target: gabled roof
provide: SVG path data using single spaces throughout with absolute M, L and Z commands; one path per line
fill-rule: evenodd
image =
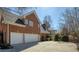
M 27 16 L 33 13 L 34 13 L 34 14 L 36 17 L 39 24 L 41 24 L 41 23 L 37 14 L 35 10 L 28 12 L 25 14 L 21 16 L 19 16 L 15 14 L 5 10 L 1 10 L 3 11 L 5 15 L 4 19 L 7 19 L 2 22 L 7 23 L 15 23 L 18 18 L 23 18 L 21 17 Z
M 40 33 L 44 33 L 49 34 L 50 32 L 46 30 L 41 26 L 43 25 L 40 25 Z
M 33 11 L 28 12 L 25 14 L 20 17 L 22 17 L 27 16 L 33 13 L 34 13 L 34 14 L 36 17 L 39 24 L 41 23 L 39 18 L 35 10 L 31 10 Z
M 17 19 L 19 16 L 8 11 L 4 10 L 2 10 L 0 9 L 1 12 L 0 13 L 3 14 L 4 18 L 3 24 L 4 23 L 14 23 Z
M 16 17 L 16 16 L 20 17 L 18 15 L 11 12 L 7 11 L 3 8 L 1 9 L 0 10 L 1 11 L 3 12 L 1 13 L 7 13 L 12 15 Z

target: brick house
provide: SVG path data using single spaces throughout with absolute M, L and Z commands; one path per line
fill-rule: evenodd
M 28 12 L 28 13 L 22 16 L 15 15 L 15 14 L 4 11 L 4 13 L 2 13 L 0 12 L 0 19 L 3 17 L 1 15 L 3 15 L 4 19 L 2 22 L 0 20 L 0 44 L 6 43 L 7 44 L 13 45 L 14 44 L 28 43 L 31 42 L 40 41 L 40 36 L 41 38 L 40 33 L 40 22 L 38 17 L 35 11 Z

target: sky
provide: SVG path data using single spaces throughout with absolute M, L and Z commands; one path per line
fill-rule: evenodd
M 52 22 L 51 26 L 54 30 L 58 30 L 59 28 L 59 21 L 62 16 L 62 14 L 65 10 L 67 8 L 61 7 L 40 7 L 36 9 L 37 14 L 39 17 L 41 22 L 43 22 L 44 18 L 46 15 L 50 15 L 51 17 Z

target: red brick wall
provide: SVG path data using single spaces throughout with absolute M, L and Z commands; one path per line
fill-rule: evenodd
M 0 32 L 5 31 L 6 33 L 6 24 L 0 24 Z
M 0 24 L 0 32 L 3 32 L 3 39 L 5 43 L 7 42 L 6 37 L 7 39 L 7 25 L 5 24 Z
M 25 20 L 27 20 L 27 19 L 32 21 L 33 23 L 33 27 L 32 27 L 28 25 L 26 27 L 22 27 L 13 25 L 10 25 L 10 31 L 13 32 L 14 32 L 27 33 L 32 33 L 36 34 L 40 33 L 40 28 L 38 27 L 38 23 L 39 24 L 37 19 L 35 15 L 33 14 L 35 13 L 31 14 L 25 17 Z

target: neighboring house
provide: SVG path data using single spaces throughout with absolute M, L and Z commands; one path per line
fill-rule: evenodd
M 47 37 L 50 33 L 45 27 L 44 25 L 40 25 L 40 31 L 41 41 L 47 41 L 48 40 Z
M 0 22 L 0 29 L 3 29 L 1 30 L 0 31 L 0 33 L 3 33 L 3 37 L 2 34 L 0 36 L 4 38 L 2 39 L 0 38 L 1 43 L 12 44 L 10 45 L 15 44 L 27 43 L 31 42 L 40 41 L 40 36 L 41 38 L 40 33 L 40 24 L 39 19 L 35 11 L 28 12 L 28 13 L 22 16 L 18 16 L 11 13 L 10 13 L 3 11 L 6 13 L 0 13 L 0 16 L 3 15 L 4 19 L 2 22 L 1 24 Z
M 56 33 L 56 30 L 54 30 L 51 28 L 49 28 L 48 31 L 50 32 L 50 36 L 52 39 L 53 41 Z

